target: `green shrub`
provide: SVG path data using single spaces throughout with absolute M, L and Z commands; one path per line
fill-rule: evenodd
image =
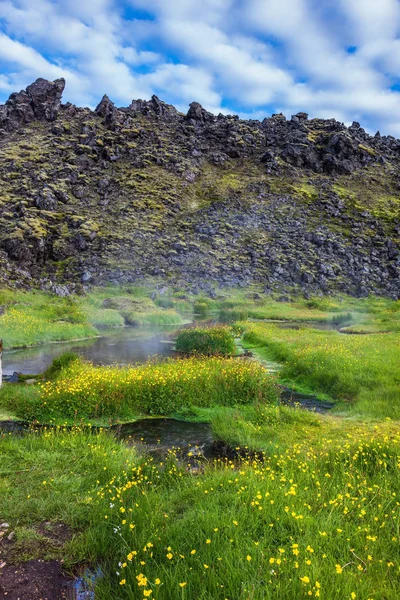
M 193 310 L 196 315 L 203 316 L 207 316 L 209 312 L 209 306 L 207 302 L 203 301 L 196 301 L 194 305 Z
M 233 355 L 236 349 L 232 332 L 224 327 L 214 327 L 210 328 L 201 328 L 187 329 L 180 332 L 176 341 L 176 350 L 188 354 L 194 353 L 199 355 L 214 356 L 220 355 L 227 356 Z

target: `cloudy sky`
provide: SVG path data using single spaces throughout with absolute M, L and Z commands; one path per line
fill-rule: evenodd
M 194 99 L 213 112 L 235 113 L 251 118 L 261 118 L 280 111 L 289 116 L 303 109 L 312 117 L 334 118 L 349 124 L 356 119 L 373 134 L 376 130 L 400 137 L 400 0 L 0 0 L 0 102 L 4 102 L 10 93 L 24 88 L 38 77 L 52 79 L 63 77 L 68 81 L 63 100 L 94 107 L 106 92 L 117 105 L 127 105 L 134 98 L 149 98 L 153 93 L 186 112 L 189 103 Z

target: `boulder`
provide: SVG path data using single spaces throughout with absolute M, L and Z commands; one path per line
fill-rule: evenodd
M 110 126 L 114 125 L 116 120 L 117 114 L 117 110 L 114 104 L 107 95 L 104 95 L 101 101 L 95 109 L 95 113 L 100 116 L 103 117 L 103 121 L 106 126 Z
M 26 91 L 31 100 L 31 102 L 36 119 L 50 121 L 54 121 L 57 117 L 61 102 L 61 98 L 65 87 L 65 80 L 62 78 L 58 79 L 53 82 L 50 82 L 42 78 L 39 78 L 32 84 L 26 88 Z
M 203 123 L 209 122 L 213 122 L 215 118 L 213 114 L 207 111 L 197 102 L 191 102 L 189 110 L 187 114 L 187 119 Z
M 7 131 L 12 131 L 34 120 L 50 121 L 54 121 L 57 117 L 60 107 L 62 94 L 65 87 L 65 79 L 58 79 L 52 82 L 39 78 L 24 90 L 11 94 L 5 105 L 0 106 L 0 128 L 4 128 Z

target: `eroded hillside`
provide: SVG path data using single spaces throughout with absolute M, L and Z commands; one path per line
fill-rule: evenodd
M 261 121 L 244 121 L 235 116 L 213 115 L 194 102 L 185 116 L 155 97 L 148 101 L 135 100 L 126 108 L 118 108 L 105 96 L 95 111 L 60 102 L 65 82 L 38 80 L 24 91 L 13 95 L 0 110 L 0 283 L 35 287 L 55 283 L 124 283 L 155 276 L 184 288 L 210 289 L 213 285 L 236 286 L 260 282 L 266 290 L 298 289 L 308 293 L 342 291 L 362 295 L 372 292 L 396 297 L 400 295 L 400 141 L 388 136 L 370 136 L 355 122 L 349 129 L 335 120 L 311 119 L 302 112 L 288 120 L 280 114 Z

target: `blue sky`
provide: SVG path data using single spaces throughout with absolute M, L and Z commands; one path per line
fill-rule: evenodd
M 301 110 L 309 113 L 310 117 L 335 118 L 348 124 L 356 120 L 373 133 L 377 130 L 400 137 L 400 0 L 0 0 L 0 102 L 4 102 L 10 93 L 24 88 L 38 77 L 50 79 L 65 77 L 67 84 L 63 100 L 94 107 L 106 92 L 117 105 L 123 106 L 138 98 L 148 99 L 153 93 L 185 112 L 194 99 L 213 112 L 235 113 L 244 117 L 261 119 L 277 111 L 289 116 Z

